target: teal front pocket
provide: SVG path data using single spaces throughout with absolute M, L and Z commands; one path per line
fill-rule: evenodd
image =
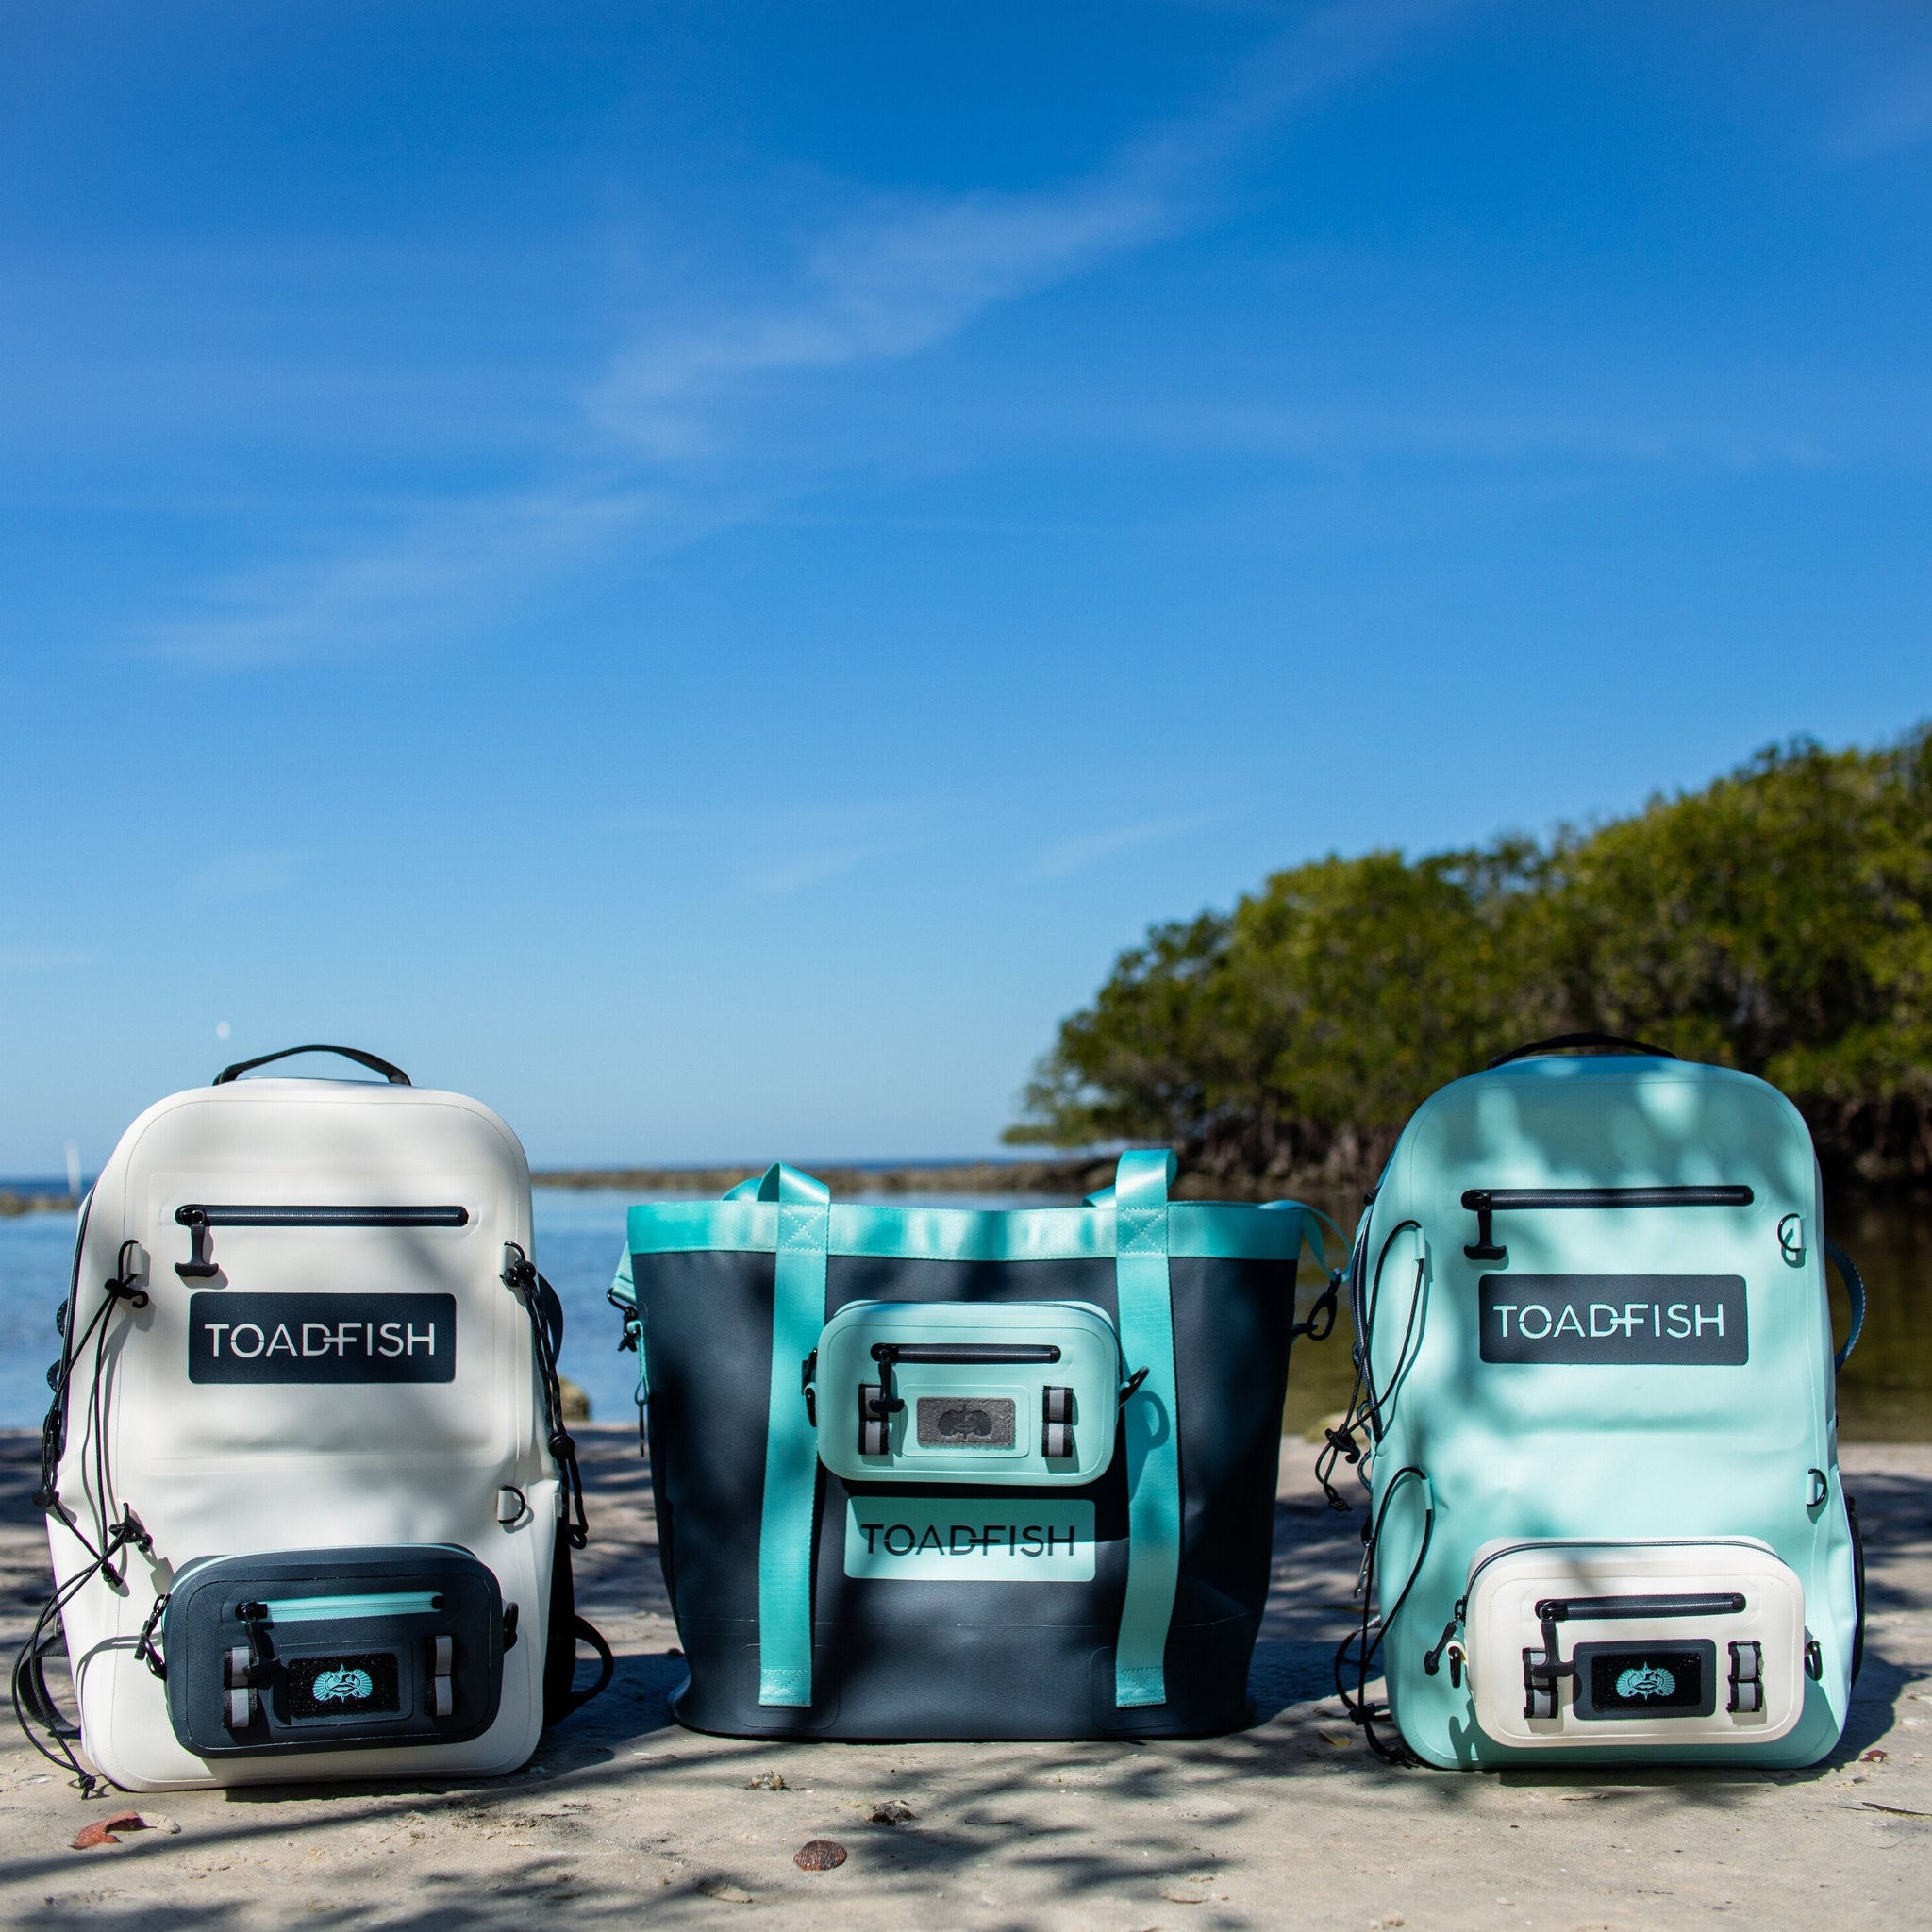
M 855 1302 L 840 1309 L 823 1330 L 810 1365 L 820 1460 L 848 1482 L 914 1478 L 925 1482 L 1079 1487 L 1097 1479 L 1112 1459 L 1122 1386 L 1121 1348 L 1112 1323 L 1091 1305 L 1065 1302 L 984 1304 Z

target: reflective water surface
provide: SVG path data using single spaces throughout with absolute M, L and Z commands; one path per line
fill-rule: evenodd
M 1867 1325 L 1838 1384 L 1840 1440 L 1848 1441 L 1932 1441 L 1932 1202 L 1882 1199 L 1849 1200 L 1827 1204 L 1826 1232 L 1850 1253 L 1867 1286 Z M 1290 1434 L 1307 1433 L 1344 1407 L 1353 1383 L 1349 1354 L 1352 1333 L 1344 1311 L 1326 1344 L 1299 1346 L 1291 1370 L 1287 1424 Z M 1841 1344 L 1849 1330 L 1849 1300 L 1833 1273 L 1834 1333 Z M 1317 1204 L 1351 1229 L 1359 1209 L 1356 1202 L 1320 1200 Z
M 1856 1200 L 1839 1203 L 1827 1216 L 1828 1230 L 1852 1253 L 1867 1282 L 1871 1305 L 1864 1336 L 1839 1381 L 1840 1433 L 1845 1441 L 1932 1441 L 1932 1206 L 1922 1202 Z M 561 1367 L 589 1394 L 597 1421 L 628 1421 L 634 1414 L 635 1357 L 616 1351 L 620 1324 L 604 1297 L 622 1246 L 628 1195 L 593 1191 L 538 1190 L 535 1200 L 538 1259 L 564 1302 L 567 1326 Z M 48 1405 L 44 1368 L 58 1352 L 53 1311 L 67 1292 L 74 1223 L 68 1214 L 37 1214 L 0 1220 L 0 1426 L 37 1426 Z M 1344 1407 L 1352 1377 L 1346 1313 L 1326 1343 L 1297 1345 L 1291 1367 L 1287 1427 L 1301 1436 Z M 1051 1205 L 1033 1199 L 971 1198 L 929 1204 L 980 1207 Z M 1343 1225 L 1353 1226 L 1355 1203 L 1321 1202 Z M 1842 1291 L 1833 1286 L 1840 1339 L 1849 1322 Z M 1312 1268 L 1304 1267 L 1300 1299 L 1306 1305 L 1314 1288 Z M 928 1205 L 899 1195 L 896 1205 Z

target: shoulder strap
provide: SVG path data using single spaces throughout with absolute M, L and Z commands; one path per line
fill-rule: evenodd
M 808 1707 L 812 1701 L 812 1561 L 819 1470 L 816 1441 L 804 1398 L 803 1371 L 824 1323 L 830 1210 L 830 1190 L 808 1174 L 775 1163 L 756 1186 L 756 1199 L 776 1203 L 772 1341 L 759 1552 L 759 1705 L 767 1707 Z
M 550 1283 L 541 1275 L 519 1243 L 506 1242 L 501 1278 L 523 1301 L 529 1318 L 543 1408 L 546 1445 L 557 1465 L 563 1491 L 564 1517 L 570 1545 L 577 1550 L 588 1546 L 589 1531 L 575 1441 L 566 1427 L 556 1357 L 562 1341 L 564 1320 L 560 1300 Z
M 1124 1360 L 1138 1385 L 1123 1410 L 1129 1510 L 1128 1574 L 1116 1650 L 1115 1702 L 1119 1708 L 1165 1704 L 1164 1656 L 1179 1574 L 1181 1515 L 1176 1431 L 1176 1392 L 1169 1260 L 1168 1191 L 1176 1168 L 1174 1155 L 1165 1150 L 1132 1150 L 1121 1155 L 1113 1188 L 1118 1324 Z
M 1860 1273 L 1846 1251 L 1835 1241 L 1826 1239 L 1824 1243 L 1826 1253 L 1839 1271 L 1846 1286 L 1851 1307 L 1851 1329 L 1844 1343 L 1834 1354 L 1834 1370 L 1842 1369 L 1859 1341 L 1866 1317 L 1866 1292 Z

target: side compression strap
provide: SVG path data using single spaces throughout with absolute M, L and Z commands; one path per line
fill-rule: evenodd
M 777 1202 L 768 1421 L 759 1549 L 759 1705 L 769 1707 L 808 1707 L 812 1699 L 812 1562 L 818 1473 L 816 1440 L 803 1398 L 802 1367 L 824 1326 L 830 1191 L 809 1175 L 779 1164 L 772 1167 L 756 1187 L 757 1199 Z
M 1171 1151 L 1128 1151 L 1120 1158 L 1114 1190 L 1118 1324 L 1124 1358 L 1130 1373 L 1143 1372 L 1143 1378 L 1123 1409 L 1129 1503 L 1128 1573 L 1116 1654 L 1115 1702 L 1120 1708 L 1165 1704 L 1164 1656 L 1178 1578 L 1181 1518 L 1176 1432 L 1176 1389 L 1169 1267 L 1168 1190 L 1177 1164 Z

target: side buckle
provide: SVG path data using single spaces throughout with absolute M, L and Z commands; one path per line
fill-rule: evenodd
M 1733 1714 L 1761 1714 L 1764 1708 L 1764 1696 L 1761 1674 L 1761 1643 L 1746 1641 L 1729 1642 L 1729 1699 L 1727 1708 Z
M 1576 1676 L 1575 1663 L 1561 1658 L 1556 1621 L 1558 1605 L 1547 1600 L 1536 1606 L 1543 1642 L 1541 1650 L 1524 1649 L 1523 1654 L 1525 1698 L 1524 1718 L 1530 1720 L 1557 1718 L 1561 1680 Z

